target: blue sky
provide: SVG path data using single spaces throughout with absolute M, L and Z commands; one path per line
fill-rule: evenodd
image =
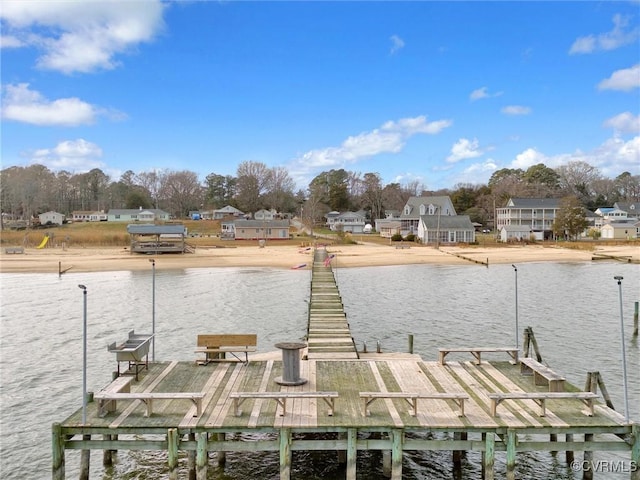
M 494 171 L 503 168 L 526 168 L 539 162 L 553 168 L 574 161 L 586 161 L 611 178 L 625 171 L 640 175 L 640 2 L 505 2 L 208 2 L 4 0 L 1 8 L 2 168 L 40 163 L 51 169 L 80 173 L 99 167 L 116 181 L 124 171 L 193 170 L 202 180 L 210 173 L 234 176 L 241 161 L 261 162 L 270 167 L 285 167 L 301 189 L 320 172 L 340 168 L 361 173 L 378 172 L 384 183 L 421 181 L 428 189 L 452 188 L 459 183 L 486 183 Z

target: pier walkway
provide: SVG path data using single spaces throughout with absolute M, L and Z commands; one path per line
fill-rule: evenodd
M 326 249 L 315 249 L 310 290 L 307 339 L 308 349 L 307 357 L 309 360 L 330 359 L 359 359 L 358 353 L 350 331 L 346 316 L 331 264 L 333 258 L 328 255 Z
M 100 409 L 98 400 L 87 403 L 85 424 L 80 409 L 52 427 L 52 479 L 65 479 L 65 450 L 83 450 L 81 472 L 88 479 L 90 450 L 102 450 L 105 466 L 113 462 L 112 451 L 120 450 L 167 451 L 168 477 L 206 479 L 209 463 L 224 464 L 226 452 L 279 452 L 279 477 L 284 480 L 296 477 L 292 451 L 336 451 L 337 461 L 344 465 L 346 480 L 355 480 L 362 452 L 369 450 L 383 451 L 383 468 L 394 480 L 401 480 L 404 451 L 452 451 L 453 471 L 461 475 L 461 451 L 479 451 L 485 480 L 494 480 L 496 457 L 503 459 L 507 480 L 516 479 L 516 465 L 519 452 L 565 452 L 568 464 L 576 452 L 584 452 L 579 463 L 586 475 L 595 471 L 593 452 L 614 451 L 630 459 L 626 466 L 640 465 L 640 428 L 599 400 L 592 405 L 578 398 L 558 398 L 580 389 L 566 383 L 563 392 L 550 392 L 549 385 L 538 385 L 502 350 L 484 351 L 481 358 L 451 348 L 445 362 L 438 359 L 438 351 L 426 352 L 432 361 L 410 354 L 359 354 L 354 347 L 326 251 L 314 252 L 308 331 L 308 353 L 300 361 L 300 376 L 307 380 L 301 385 L 284 385 L 278 382 L 285 370 L 284 362 L 273 356 L 249 356 L 249 362 L 212 362 L 201 366 L 195 362 L 155 361 L 127 384 L 128 391 L 106 409 Z M 152 408 L 141 399 L 157 393 L 173 393 L 195 393 L 198 404 L 179 395 L 172 399 L 158 394 Z M 632 480 L 640 480 L 640 469 L 627 470 Z M 186 451 L 187 467 L 178 460 Z M 190 345 L 195 339 L 183 339 Z

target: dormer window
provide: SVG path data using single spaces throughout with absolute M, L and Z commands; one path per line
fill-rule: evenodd
M 425 205 L 420 205 L 420 216 L 425 215 L 426 211 L 426 209 Z

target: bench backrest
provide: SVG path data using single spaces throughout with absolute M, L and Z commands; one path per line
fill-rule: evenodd
M 257 334 L 202 334 L 197 336 L 197 347 L 213 347 L 236 346 L 257 346 Z

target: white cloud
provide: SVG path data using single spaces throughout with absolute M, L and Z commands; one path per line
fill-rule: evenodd
M 127 2 L 96 0 L 70 1 L 66 2 L 52 1 L 39 2 L 16 0 L 5 0 L 0 15 L 4 31 L 14 38 L 14 47 L 16 41 L 23 45 L 35 47 L 43 52 L 36 62 L 40 68 L 68 73 L 79 72 L 90 72 L 101 69 L 114 69 L 118 64 L 114 56 L 128 51 L 139 43 L 151 41 L 163 25 L 162 16 L 165 6 L 158 0 L 147 0 L 143 2 Z
M 83 172 L 88 171 L 94 168 L 104 168 L 104 164 L 101 160 L 103 153 L 101 148 L 95 144 L 82 139 L 70 140 L 61 142 L 53 148 L 47 149 L 40 149 L 28 155 L 32 164 L 40 164 L 46 166 L 52 170 L 67 170 L 73 172 Z
M 0 38 L 0 48 L 16 48 L 25 46 L 24 42 L 18 38 L 14 36 L 8 35 L 9 36 L 2 35 Z
M 490 94 L 488 91 L 488 87 L 485 86 L 472 91 L 469 97 L 471 101 L 474 101 L 479 100 L 484 98 L 497 97 L 501 96 L 503 92 L 498 92 Z
M 529 115 L 531 112 L 531 108 L 529 107 L 517 105 L 510 105 L 502 108 L 501 111 L 503 114 L 515 116 L 522 115 Z
M 461 138 L 451 147 L 451 155 L 447 156 L 446 162 L 453 163 L 466 159 L 473 158 L 483 155 L 484 152 L 479 148 L 479 143 L 477 139 L 469 140 L 465 138 Z
M 606 51 L 613 50 L 626 45 L 634 43 L 640 35 L 640 29 L 636 28 L 627 32 L 625 29 L 629 24 L 629 18 L 616 13 L 612 20 L 614 24 L 613 29 L 609 32 L 597 35 L 593 34 L 576 39 L 569 50 L 569 54 L 586 54 L 598 51 Z
M 312 150 L 295 159 L 290 169 L 292 176 L 302 184 L 305 176 L 316 169 L 342 168 L 345 163 L 355 163 L 363 159 L 386 153 L 397 153 L 402 150 L 407 140 L 415 135 L 422 134 L 436 135 L 454 123 L 450 120 L 441 120 L 428 122 L 425 115 L 386 122 L 379 128 L 353 136 L 349 136 L 341 145 Z
M 640 116 L 635 116 L 630 112 L 626 111 L 606 120 L 602 125 L 606 128 L 613 128 L 616 132 L 623 133 L 633 133 L 637 134 L 640 133 Z
M 4 93 L 2 101 L 2 118 L 5 119 L 42 126 L 74 126 L 93 123 L 98 112 L 95 107 L 74 97 L 58 99 L 51 101 L 45 98 L 39 92 L 29 89 L 29 84 L 22 83 L 17 85 L 9 84 L 4 87 Z
M 403 48 L 404 48 L 405 44 L 404 40 L 398 36 L 393 34 L 390 38 L 392 45 L 390 50 L 390 54 L 392 55 L 396 53 Z
M 609 78 L 601 81 L 598 85 L 598 90 L 612 90 L 629 91 L 640 87 L 640 63 L 630 68 L 615 71 Z

